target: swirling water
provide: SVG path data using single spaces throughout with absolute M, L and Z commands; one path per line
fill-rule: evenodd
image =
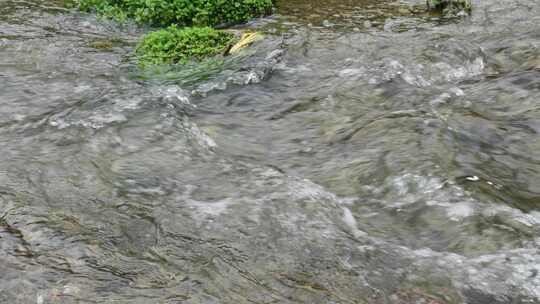
M 535 0 L 475 1 L 472 16 L 448 19 L 424 13 L 409 1 L 277 1 L 276 14 L 245 26 L 266 32 L 266 39 L 237 57 L 169 69 L 139 71 L 131 56 L 137 38 L 147 30 L 130 24 L 120 25 L 69 9 L 59 0 L 0 1 L 0 266 L 0 303 L 300 303 L 540 303 L 540 4 Z

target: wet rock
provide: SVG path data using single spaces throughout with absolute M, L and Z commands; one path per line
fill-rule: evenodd
M 540 56 L 537 57 L 532 59 L 528 61 L 523 65 L 525 69 L 530 70 L 540 70 Z
M 156 244 L 157 240 L 157 227 L 151 221 L 143 219 L 130 219 L 124 223 L 121 227 L 122 236 L 120 239 L 119 246 L 129 253 L 138 254 L 147 250 L 152 246 Z
M 96 40 L 91 42 L 87 45 L 91 48 L 99 49 L 104 50 L 108 50 L 113 48 L 113 41 L 109 40 Z
M 405 15 L 410 14 L 410 10 L 409 9 L 404 7 L 401 7 L 398 9 L 398 13 L 402 15 Z
M 427 5 L 429 10 L 439 11 L 443 13 L 444 15 L 457 14 L 461 12 L 470 12 L 472 8 L 471 0 L 426 0 Z

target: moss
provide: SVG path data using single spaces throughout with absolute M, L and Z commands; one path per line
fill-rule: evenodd
M 207 27 L 197 27 L 179 28 L 174 25 L 165 29 L 159 30 L 145 35 L 137 47 L 136 52 L 138 58 L 141 65 L 145 66 L 150 65 L 185 63 L 190 60 L 199 60 L 222 53 L 233 40 L 235 35 Z
M 108 50 L 113 48 L 113 41 L 109 40 L 96 40 L 91 42 L 87 45 L 91 48 L 99 49 L 104 50 Z
M 173 24 L 181 26 L 215 26 L 225 24 L 234 24 L 246 22 L 251 18 L 264 15 L 270 12 L 272 5 L 272 0 L 78 0 L 80 10 L 88 11 L 95 11 L 104 16 L 113 18 L 122 21 L 128 18 L 133 18 L 138 22 L 158 26 L 167 26 Z

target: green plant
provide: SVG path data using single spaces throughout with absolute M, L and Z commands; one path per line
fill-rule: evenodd
M 108 18 L 114 19 L 121 22 L 125 21 L 127 18 L 127 13 L 123 10 L 122 10 L 120 6 L 113 4 L 112 1 L 102 0 L 79 0 L 78 5 L 79 9 L 83 11 L 94 11 L 98 12 L 102 16 Z
M 140 64 L 144 66 L 151 65 L 185 63 L 190 60 L 199 60 L 222 53 L 226 48 L 234 39 L 234 35 L 207 27 L 196 27 L 180 28 L 174 25 L 167 28 L 149 33 L 143 37 L 136 50 L 136 54 Z
M 176 24 L 180 26 L 213 26 L 242 23 L 247 21 L 251 18 L 264 15 L 270 12 L 272 5 L 272 0 L 78 0 L 80 10 L 88 11 L 95 11 L 101 15 L 123 21 L 128 17 L 134 19 L 138 22 L 158 26 L 167 26 L 172 24 Z

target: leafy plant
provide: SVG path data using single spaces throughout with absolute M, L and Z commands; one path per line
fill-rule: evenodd
M 207 57 L 216 55 L 223 52 L 226 48 L 234 39 L 234 35 L 207 27 L 195 27 L 179 28 L 175 24 L 165 29 L 151 32 L 143 37 L 136 50 L 136 54 L 142 66 L 166 64 L 185 63 L 190 60 L 201 60 Z
M 215 26 L 242 23 L 247 21 L 251 18 L 264 15 L 270 12 L 272 5 L 272 0 L 78 0 L 80 10 L 88 11 L 95 11 L 101 15 L 123 21 L 127 18 L 132 18 L 141 23 L 145 23 L 156 26 L 167 26 L 172 24 L 176 24 L 180 26 Z
M 131 18 L 138 22 L 155 26 L 168 27 L 164 29 L 152 32 L 143 37 L 136 50 L 136 54 L 141 65 L 145 66 L 150 65 L 184 63 L 191 59 L 200 60 L 206 57 L 212 56 L 224 51 L 234 38 L 232 34 L 212 29 L 206 26 L 220 26 L 236 24 L 245 22 L 254 17 L 268 14 L 272 7 L 272 0 L 77 0 L 80 10 L 89 11 L 94 11 L 103 16 L 112 18 L 121 21 Z

